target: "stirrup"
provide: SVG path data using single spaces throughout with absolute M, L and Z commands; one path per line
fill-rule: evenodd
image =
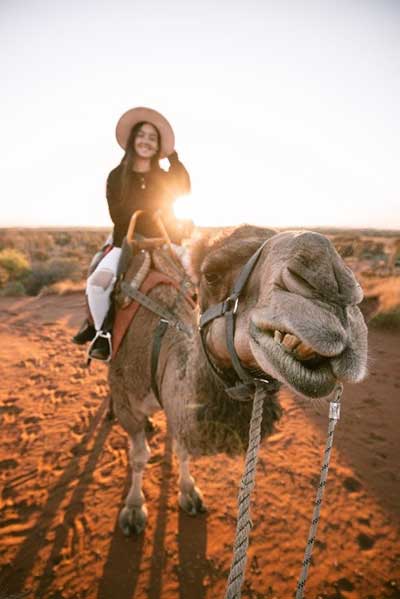
M 94 338 L 91 342 L 88 349 L 87 354 L 87 359 L 89 364 L 92 359 L 100 361 L 107 363 L 111 361 L 112 357 L 112 340 L 110 331 L 105 332 L 99 329 L 96 333 Z M 98 337 L 105 338 L 108 342 L 108 346 L 109 354 L 107 359 L 99 358 L 90 354 L 96 341 Z

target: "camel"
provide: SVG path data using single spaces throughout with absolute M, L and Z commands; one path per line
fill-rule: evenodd
M 213 239 L 201 239 L 191 249 L 191 273 L 199 287 L 198 308 L 193 310 L 174 286 L 163 285 L 151 290 L 150 297 L 175 313 L 190 333 L 169 326 L 162 341 L 156 376 L 159 402 L 152 391 L 150 370 L 152 339 L 160 318 L 142 306 L 131 324 L 117 354 L 110 364 L 109 380 L 115 416 L 129 436 L 132 482 L 119 518 L 121 529 L 127 535 L 144 531 L 147 518 L 147 509 L 142 489 L 143 471 L 151 455 L 145 434 L 146 418 L 163 408 L 179 462 L 178 497 L 179 506 L 192 516 L 205 510 L 202 494 L 190 472 L 189 461 L 191 455 L 210 455 L 220 452 L 236 455 L 246 450 L 252 402 L 232 399 L 218 373 L 223 373 L 232 384 L 232 358 L 227 346 L 224 317 L 216 317 L 204 326 L 203 346 L 198 326 L 200 315 L 227 298 L 244 264 L 264 244 L 237 304 L 234 348 L 245 371 L 264 380 L 265 394 L 262 435 L 269 435 L 281 413 L 277 393 L 280 383 L 288 386 L 295 394 L 308 398 L 328 397 L 339 382 L 357 382 L 365 378 L 367 362 L 367 329 L 359 308 L 363 293 L 351 270 L 346 266 L 328 239 L 315 232 L 279 232 L 244 224 Z

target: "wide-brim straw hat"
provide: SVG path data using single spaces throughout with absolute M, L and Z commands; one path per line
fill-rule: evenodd
M 147 122 L 155 126 L 159 131 L 161 140 L 160 159 L 169 156 L 174 150 L 175 142 L 175 138 L 173 130 L 170 124 L 164 116 L 158 112 L 152 109 L 144 107 L 137 107 L 129 110 L 122 115 L 119 120 L 116 127 L 116 137 L 120 146 L 125 150 L 128 142 L 129 136 L 133 127 L 140 122 Z

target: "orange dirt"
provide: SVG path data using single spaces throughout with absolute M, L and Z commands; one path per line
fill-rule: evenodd
M 161 412 L 155 418 L 156 429 L 149 437 L 153 455 L 145 471 L 144 490 L 148 501 L 149 523 L 143 536 L 126 539 L 118 529 L 117 518 L 128 481 L 125 435 L 119 425 L 106 419 L 107 393 L 106 365 L 95 363 L 89 372 L 84 366 L 84 351 L 69 342 L 84 312 L 82 294 L 0 300 L 1 366 L 0 412 L 1 422 L 0 459 L 1 498 L 0 503 L 0 597 L 25 596 L 29 598 L 174 599 L 222 599 L 230 565 L 236 518 L 236 498 L 243 462 L 220 456 L 195 460 L 192 468 L 209 510 L 207 514 L 192 519 L 177 508 L 176 464 Z M 327 488 L 305 596 L 311 599 L 379 599 L 400 597 L 400 477 L 399 473 L 400 387 L 400 335 L 373 331 L 370 336 L 370 376 L 362 385 L 345 387 L 341 420 L 337 428 Z M 288 599 L 294 595 L 309 526 L 327 428 L 327 408 L 321 401 L 311 404 L 284 390 L 281 395 L 284 412 L 276 433 L 262 445 L 253 500 L 253 522 L 243 598 Z

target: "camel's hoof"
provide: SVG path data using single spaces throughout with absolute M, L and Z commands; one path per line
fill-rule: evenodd
M 202 495 L 200 491 L 196 486 L 192 491 L 188 493 L 179 493 L 178 501 L 181 509 L 189 515 L 194 516 L 200 513 L 203 513 L 207 511 L 206 507 L 204 505 Z
M 143 504 L 141 507 L 133 508 L 129 508 L 125 506 L 121 511 L 119 517 L 119 525 L 122 531 L 125 536 L 137 535 L 141 534 L 144 530 L 146 526 L 147 520 L 147 509 Z

